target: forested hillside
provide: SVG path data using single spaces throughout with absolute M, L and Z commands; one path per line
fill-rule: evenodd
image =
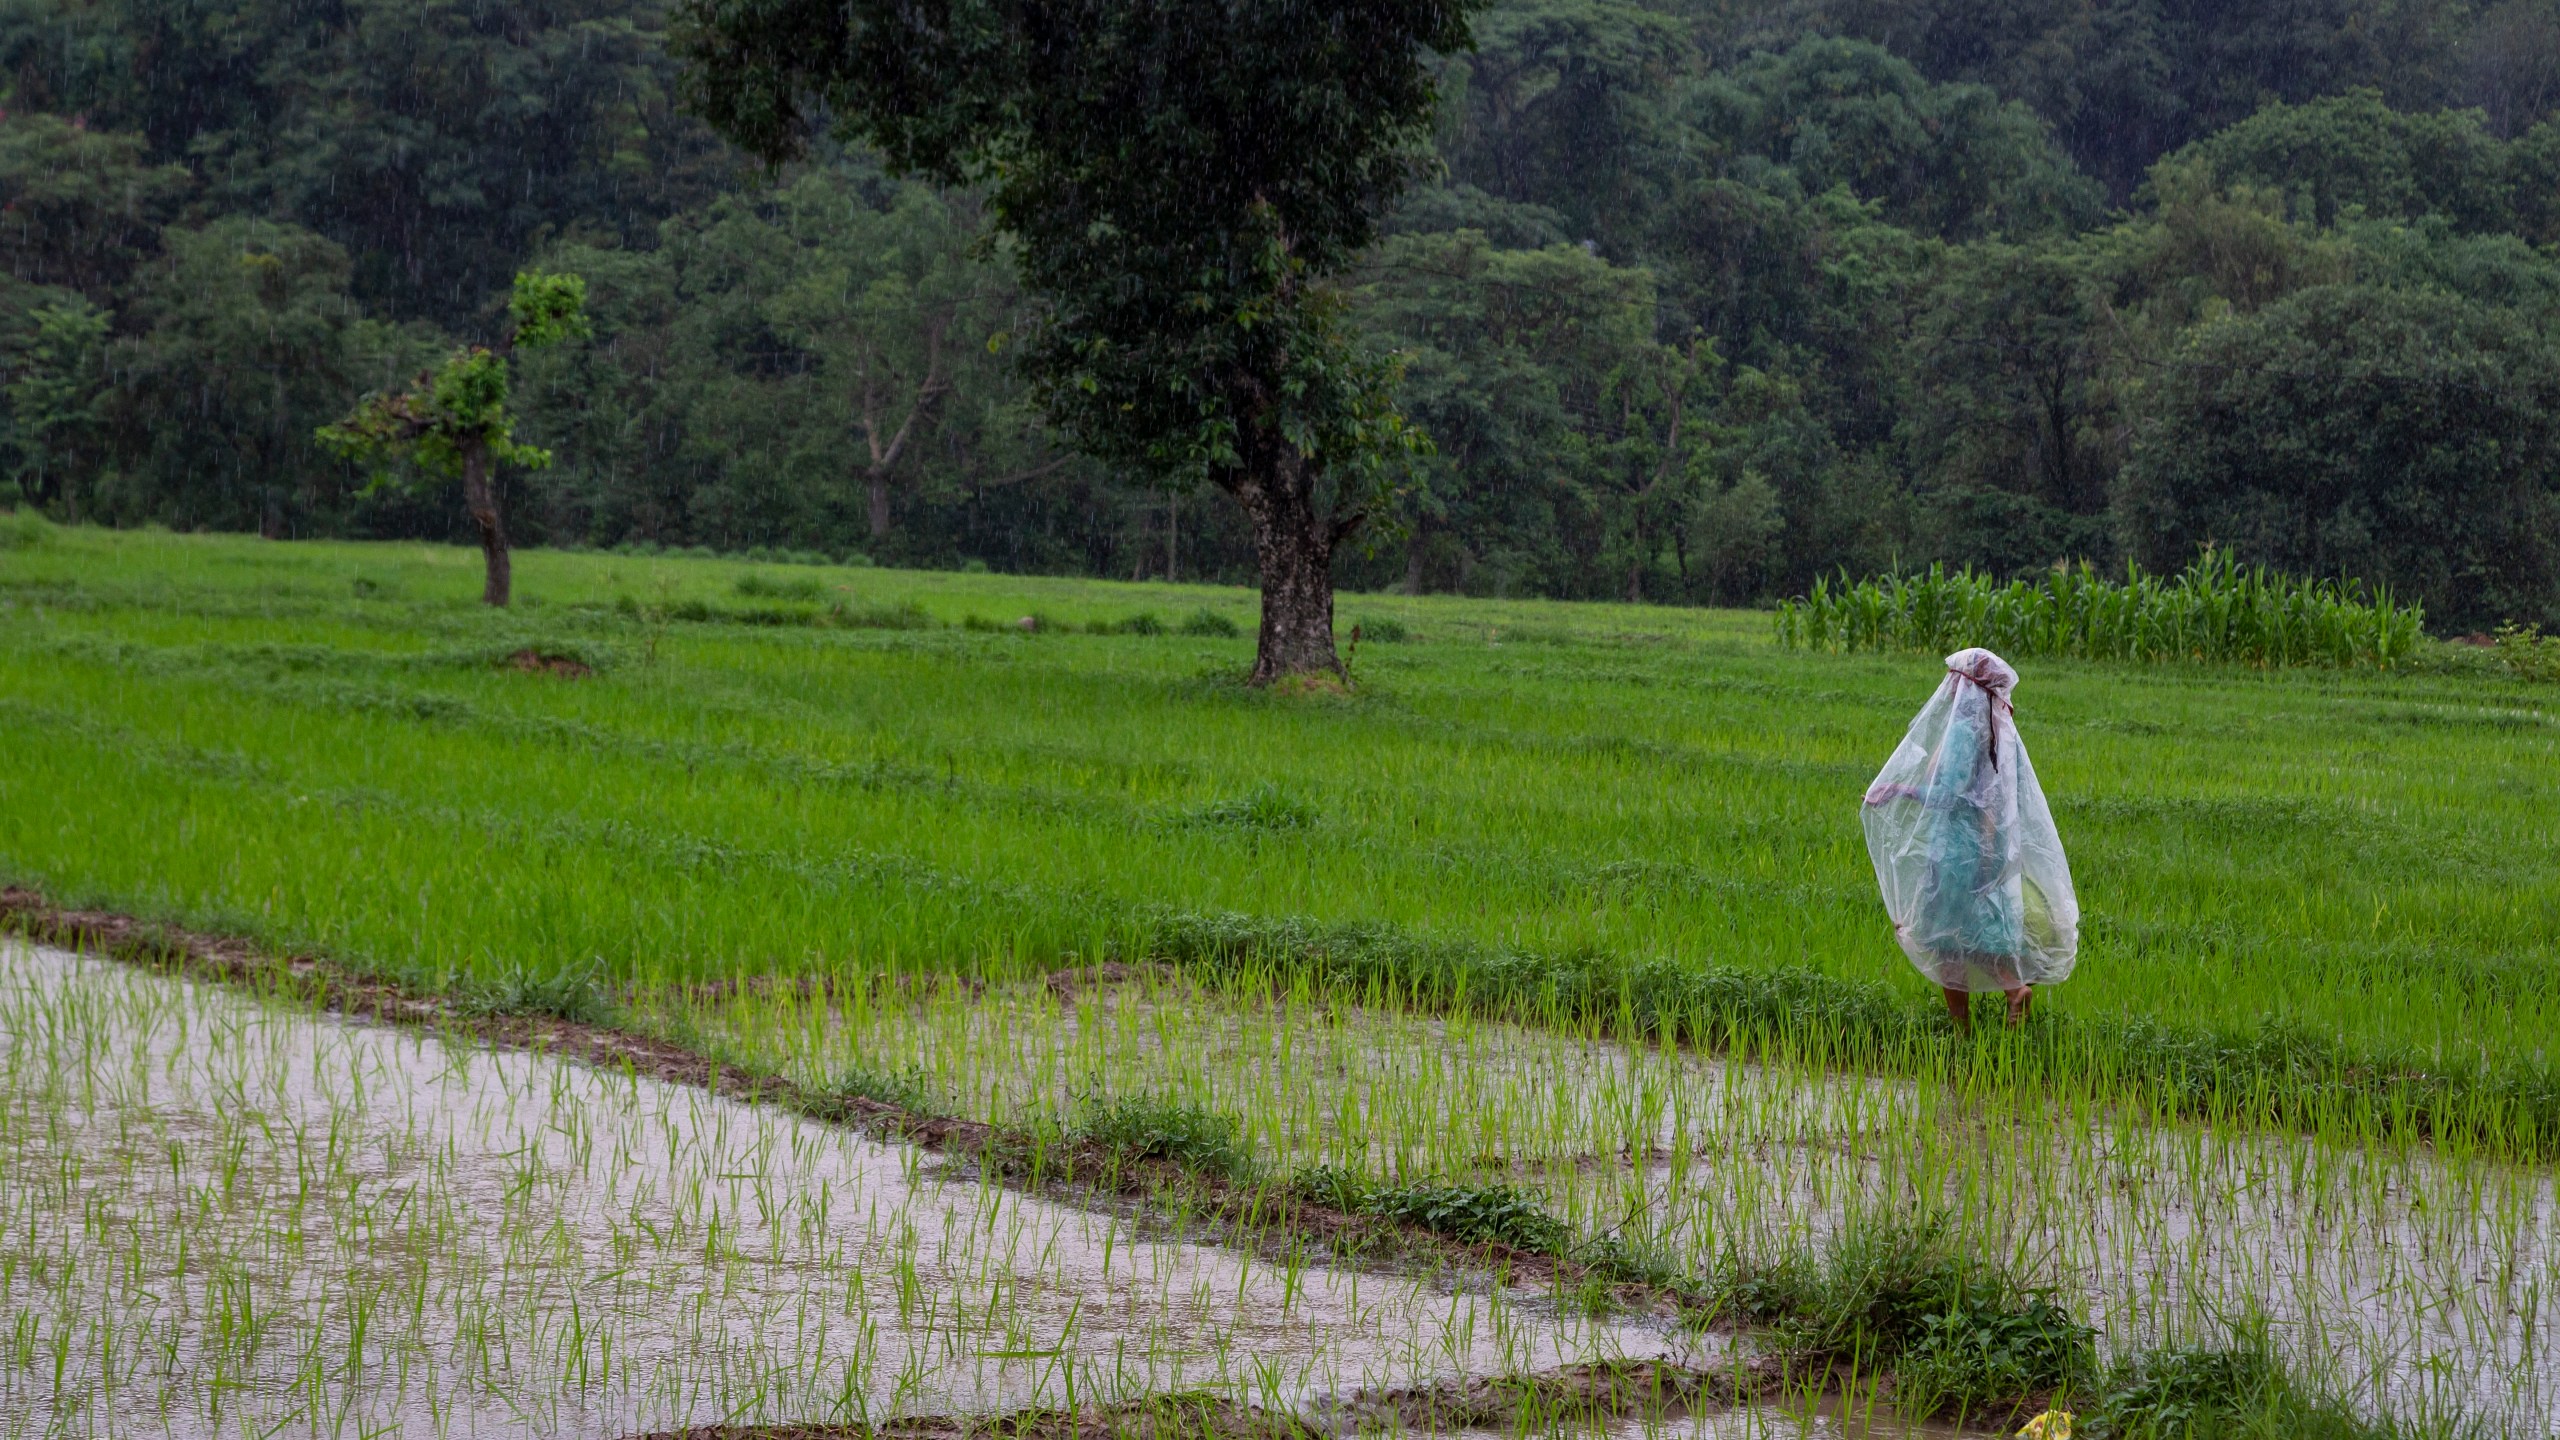
M 2070 557 L 2178 566 L 2209 541 L 2286 570 L 2388 583 L 2448 630 L 2560 618 L 2560 118 L 2560 0 L 1502 0 L 1477 19 L 1478 50 L 1445 59 L 1440 177 L 1405 197 L 1347 288 L 1355 324 L 1404 363 L 1401 402 L 1437 451 L 1340 578 L 1351 586 L 1738 603 L 1801 589 L 1816 575 L 1942 560 L 2014 573 Z M 780 549 L 1009 570 L 1245 578 L 1250 542 L 1224 496 L 1127 483 L 1043 434 L 1007 350 L 1026 312 L 971 196 L 898 181 L 865 155 L 832 154 L 768 175 L 682 113 L 663 0 L 9 0 L 0 10 L 0 458 L 20 495 L 62 517 L 309 535 L 461 534 L 459 499 L 381 487 L 318 446 L 313 430 L 460 343 L 494 340 L 519 267 L 585 275 L 594 340 L 520 358 L 523 433 L 558 461 L 505 477 L 529 543 Z

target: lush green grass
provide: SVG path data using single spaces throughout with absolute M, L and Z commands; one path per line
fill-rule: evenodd
M 1346 595 L 1341 618 L 1405 638 L 1360 647 L 1356 698 L 1267 696 L 1238 686 L 1251 640 L 1182 633 L 1205 607 L 1250 630 L 1253 598 L 1237 590 L 544 553 L 520 555 L 515 612 L 480 609 L 476 551 L 54 530 L 0 555 L 0 873 L 58 898 L 238 930 L 428 981 L 497 987 L 590 967 L 616 981 L 799 969 L 820 960 L 944 964 L 1247 944 L 1449 976 L 1475 964 L 1518 997 L 1544 973 L 1594 977 L 1787 974 L 1778 987 L 1681 989 L 1668 1009 L 1743 1002 L 1846 1012 L 1845 1050 L 1921 1024 L 1933 999 L 1892 946 L 1859 838 L 1856 797 L 1938 675 L 1933 658 L 1784 653 L 1762 614 Z M 2331 1090 L 2384 1070 L 2517 1104 L 2472 1126 L 2495 1144 L 2550 1101 L 2544 1047 L 2560 1019 L 2560 869 L 2550 847 L 2557 692 L 2487 673 L 2262 672 L 2052 661 L 2028 666 L 2017 711 L 2070 848 L 2088 922 L 2079 975 L 2041 1000 L 2088 1073 L 2123 1046 L 2211 1069 L 2230 1057 Z M 526 647 L 595 663 L 585 679 L 502 664 Z

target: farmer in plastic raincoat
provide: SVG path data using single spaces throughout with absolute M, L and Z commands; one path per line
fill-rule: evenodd
M 1968 649 L 1946 658 L 1946 677 L 1866 793 L 1863 815 L 1870 853 L 1898 940 L 1920 973 L 1941 987 L 1958 1027 L 1970 1026 L 1970 995 L 1991 990 L 2006 994 L 2011 1023 L 2025 1019 L 2035 986 L 2067 978 L 2076 956 L 2077 909 L 2067 865 L 2050 812 L 2016 730 L 2009 697 L 2018 679 L 2012 667 L 1987 650 Z

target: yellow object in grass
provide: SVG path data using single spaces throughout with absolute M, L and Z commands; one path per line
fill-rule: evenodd
M 2071 1440 L 2073 1416 L 2070 1411 L 2052 1410 L 2034 1416 L 2017 1434 L 2017 1440 Z

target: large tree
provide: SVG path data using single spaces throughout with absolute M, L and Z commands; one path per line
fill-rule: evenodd
M 1372 515 L 1381 482 L 1411 440 L 1391 402 L 1392 368 L 1361 350 L 1342 321 L 1340 293 L 1327 283 L 1371 237 L 1378 208 L 1412 176 L 1437 108 L 1430 57 L 1467 46 L 1469 0 L 689 0 L 677 36 L 695 108 L 735 142 L 774 163 L 800 154 L 816 125 L 877 149 L 897 172 L 987 188 L 991 214 L 1045 313 L 1020 353 L 1052 422 L 1103 461 L 1176 485 L 1203 478 L 1233 496 L 1253 523 L 1264 604 L 1254 681 L 1340 668 L 1331 632 L 1333 551 Z

